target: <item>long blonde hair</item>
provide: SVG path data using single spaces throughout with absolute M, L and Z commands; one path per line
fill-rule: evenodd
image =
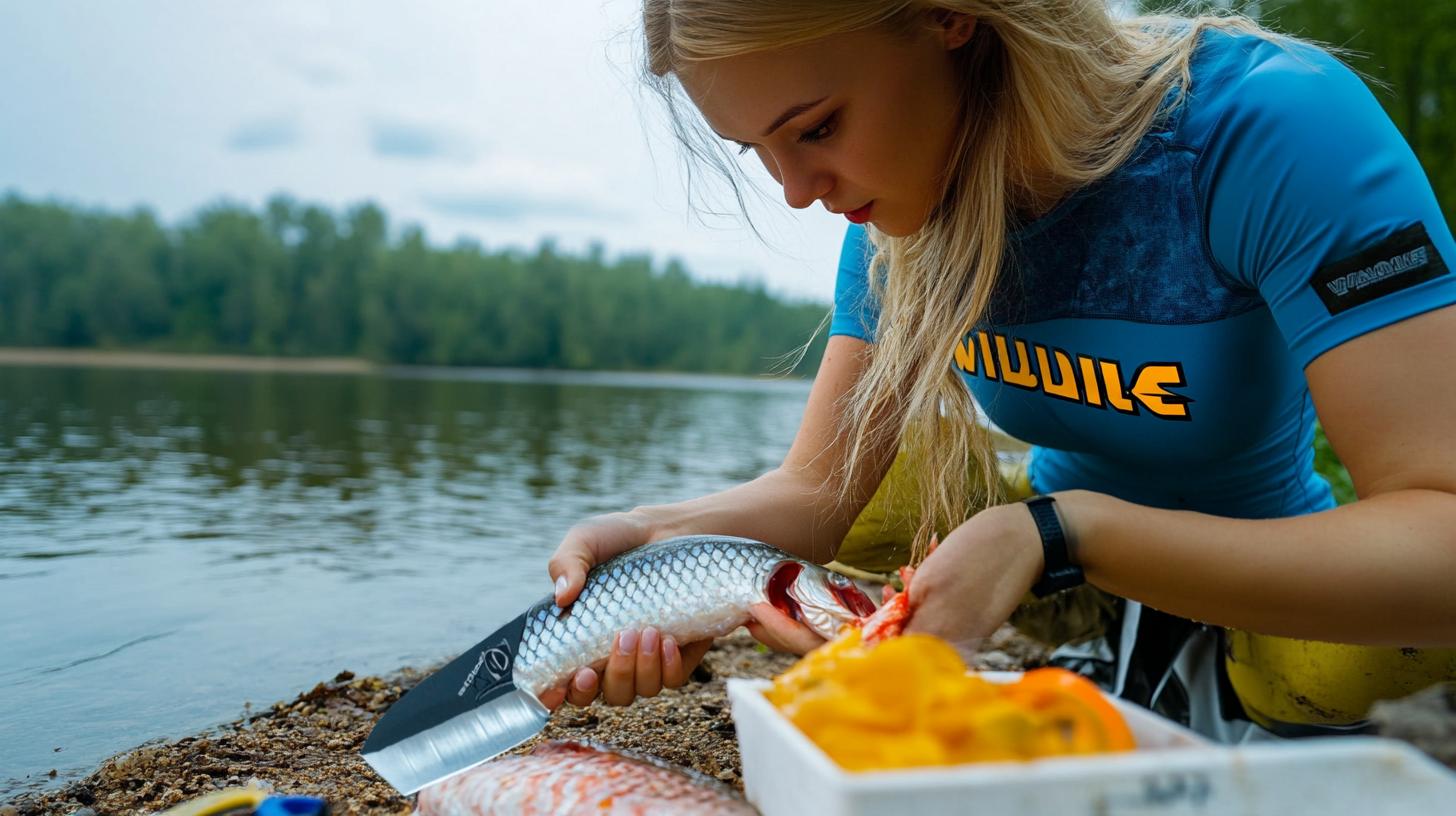
M 956 52 L 963 83 L 961 123 L 946 170 L 942 198 L 918 233 L 896 238 L 869 229 L 875 252 L 868 281 L 881 312 L 867 369 L 840 411 L 848 448 L 838 471 L 839 497 L 846 502 L 868 498 L 851 496 L 856 478 L 877 451 L 890 450 L 906 437 L 916 440 L 921 518 L 914 549 L 920 557 L 932 532 L 947 532 L 980 507 L 1003 500 L 993 442 L 951 361 L 956 343 L 982 319 L 1003 266 L 1008 232 L 1073 191 L 1108 175 L 1128 158 L 1164 108 L 1169 92 L 1187 88 L 1192 51 L 1206 28 L 1233 29 L 1273 37 L 1243 17 L 1113 17 L 1104 0 L 644 0 L 644 27 L 648 80 L 668 103 L 675 130 L 690 155 L 726 170 L 732 163 L 717 139 L 679 114 L 683 104 L 672 75 L 685 64 L 806 43 L 826 36 L 878 27 L 895 33 L 930 24 L 926 14 L 940 10 L 966 13 L 978 19 L 972 40 Z

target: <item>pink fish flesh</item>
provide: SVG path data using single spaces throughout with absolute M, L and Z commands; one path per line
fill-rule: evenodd
M 570 814 L 681 814 L 685 816 L 742 816 L 757 812 L 731 788 L 709 777 L 651 758 L 601 746 L 572 742 L 541 743 L 531 754 L 501 757 L 421 790 L 416 811 L 419 816 L 479 816 L 499 814 L 566 816 Z

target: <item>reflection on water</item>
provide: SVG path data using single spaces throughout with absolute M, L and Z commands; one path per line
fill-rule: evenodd
M 77 770 L 149 738 L 173 736 L 237 716 L 245 699 L 262 703 L 287 696 L 343 668 L 374 672 L 454 654 L 548 590 L 544 561 L 569 524 L 587 515 L 701 494 L 751 477 L 777 463 L 797 426 L 807 385 L 698 378 L 408 372 L 371 376 L 0 367 L 0 724 L 0 782 L 33 783 L 52 768 Z

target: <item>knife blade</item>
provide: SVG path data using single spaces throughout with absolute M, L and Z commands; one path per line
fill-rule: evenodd
M 383 779 L 406 795 L 489 760 L 533 737 L 543 729 L 551 713 L 531 692 L 517 687 L 512 676 L 529 612 L 511 621 L 411 689 L 380 718 L 362 748 L 363 757 Z

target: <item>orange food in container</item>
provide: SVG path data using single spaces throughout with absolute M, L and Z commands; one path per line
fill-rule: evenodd
M 1136 742 L 1121 714 L 1089 680 L 1060 669 L 1037 669 L 1010 683 L 993 682 L 970 673 L 957 652 L 946 642 L 928 635 L 905 635 L 866 645 L 857 630 L 851 630 L 810 654 L 776 680 L 765 696 L 783 715 L 842 768 L 857 771 L 952 765 L 977 762 L 1028 760 L 1044 757 L 1132 750 Z

